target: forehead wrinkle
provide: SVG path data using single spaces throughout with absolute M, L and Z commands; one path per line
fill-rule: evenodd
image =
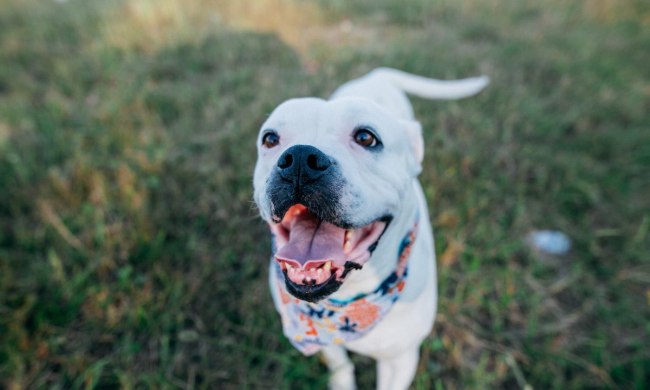
M 350 127 L 349 132 L 360 126 L 367 126 L 378 132 L 382 132 L 381 129 L 386 122 L 387 124 L 387 119 L 384 112 L 372 102 L 366 102 L 365 100 L 362 102 L 353 101 L 348 105 L 344 105 L 342 111 L 343 111 L 341 115 L 344 120 L 346 125 Z
M 340 148 L 342 137 L 347 136 L 347 131 L 351 131 L 352 129 L 347 129 L 349 121 L 341 111 L 339 107 L 329 104 L 323 106 L 319 112 L 316 131 L 314 133 L 314 141 L 325 148 L 336 154 L 336 151 Z

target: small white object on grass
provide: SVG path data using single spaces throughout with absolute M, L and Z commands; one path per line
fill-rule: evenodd
M 571 241 L 567 235 L 562 232 L 553 230 L 540 230 L 538 231 L 534 231 L 528 234 L 527 241 L 532 248 L 541 252 L 553 255 L 564 255 L 568 253 L 571 248 Z

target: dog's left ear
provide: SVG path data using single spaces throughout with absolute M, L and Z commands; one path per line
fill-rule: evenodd
M 412 172 L 416 177 L 421 171 L 421 166 L 424 155 L 424 142 L 422 134 L 422 128 L 420 123 L 414 120 L 401 120 L 402 124 L 408 137 L 410 144 L 412 153 L 408 154 L 413 157 L 409 163 L 411 164 Z

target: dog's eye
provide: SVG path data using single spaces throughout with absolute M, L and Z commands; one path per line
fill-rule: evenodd
M 262 140 L 262 144 L 267 148 L 272 148 L 278 145 L 279 143 L 280 138 L 278 134 L 272 131 L 270 131 L 263 135 Z
M 355 142 L 361 146 L 368 148 L 373 148 L 379 145 L 380 142 L 373 132 L 366 128 L 358 128 L 355 132 L 353 137 Z

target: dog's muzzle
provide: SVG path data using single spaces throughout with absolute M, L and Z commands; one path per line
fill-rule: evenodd
M 272 205 L 272 221 L 271 225 L 276 251 L 274 257 L 284 275 L 288 291 L 299 299 L 314 302 L 336 291 L 350 271 L 360 268 L 367 261 L 388 224 L 390 217 L 383 216 L 377 220 L 362 226 L 354 226 L 344 218 L 340 201 L 341 191 L 345 182 L 335 161 L 313 146 L 296 145 L 289 148 L 279 157 L 267 189 L 267 195 Z

